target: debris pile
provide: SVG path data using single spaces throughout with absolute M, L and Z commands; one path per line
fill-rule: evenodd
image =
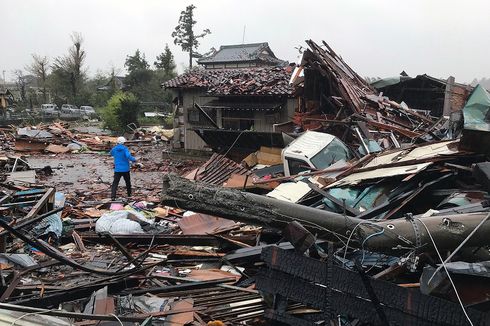
M 115 137 L 72 131 L 62 123 L 3 131 L 18 150 L 55 153 L 27 157 L 8 155 L 0 156 L 0 239 L 1 315 L 14 320 L 40 315 L 36 322 L 45 325 L 95 325 L 99 324 L 148 325 L 417 325 L 490 325 L 489 297 L 490 227 L 490 159 L 488 142 L 474 142 L 489 136 L 490 95 L 477 86 L 468 98 L 462 112 L 464 123 L 454 118 L 430 116 L 434 110 L 415 109 L 389 99 L 366 83 L 327 45 L 309 42 L 300 64 L 293 69 L 290 85 L 262 83 L 273 74 L 283 75 L 283 68 L 231 69 L 228 78 L 212 85 L 212 93 L 232 94 L 237 89 L 264 94 L 286 86 L 299 102 L 288 137 L 281 137 L 285 148 L 263 146 L 238 162 L 218 153 L 199 161 L 174 155 L 166 145 L 173 134 L 161 128 L 135 129 L 128 144 L 143 166 L 132 172 L 136 195 L 127 200 L 109 201 L 111 158 L 97 152 L 109 149 Z M 199 71 L 192 71 L 171 82 L 211 85 L 208 80 L 199 78 Z M 34 167 L 36 162 L 52 162 L 52 169 Z M 63 152 L 73 144 L 81 145 L 76 154 Z M 230 140 L 231 147 L 239 138 Z
M 195 320 L 203 322 L 218 320 L 231 323 L 253 319 L 262 314 L 264 302 L 258 291 L 250 288 L 242 274 L 245 268 L 226 260 L 226 254 L 234 250 L 254 246 L 260 229 L 207 215 L 161 206 L 157 196 L 154 202 L 144 201 L 121 203 L 94 200 L 93 196 L 75 198 L 56 192 L 54 188 L 31 188 L 19 191 L 15 185 L 3 185 L 0 225 L 3 229 L 1 236 L 2 253 L 0 259 L 3 286 L 0 309 L 33 313 L 49 310 L 55 321 L 41 320 L 41 325 L 66 324 L 75 320 L 89 322 L 117 320 L 133 325 L 151 320 L 155 324 L 186 324 Z
M 230 189 L 231 174 L 227 174 L 227 160 L 213 160 L 220 168 L 206 169 L 211 176 L 215 170 L 222 178 L 206 179 L 207 175 L 187 179 L 169 175 L 164 182 L 162 203 L 256 226 L 281 235 L 295 251 L 273 245 L 264 249 L 254 259 L 265 264 L 254 277 L 256 287 L 268 298 L 274 298 L 264 311 L 265 318 L 290 325 L 315 325 L 331 319 L 336 325 L 354 323 L 377 325 L 407 324 L 414 325 L 489 325 L 487 273 L 490 243 L 486 236 L 490 223 L 490 160 L 487 143 L 475 142 L 474 137 L 488 138 L 488 93 L 480 87 L 474 89 L 463 108 L 464 124 L 446 117 L 432 117 L 429 110 L 415 110 L 379 94 L 361 78 L 325 43 L 322 47 L 308 40 L 309 47 L 291 79 L 300 103 L 294 119 L 296 130 L 315 130 L 323 133 L 306 132 L 281 151 L 281 161 L 257 166 L 256 158 L 262 150 L 245 159 L 241 164 L 253 169 L 239 173 L 245 176 Z
M 325 130 L 341 138 L 344 142 L 358 146 L 362 146 L 365 153 L 369 153 L 373 150 L 399 148 L 401 143 L 407 142 L 416 143 L 439 140 L 443 139 L 443 125 L 446 119 L 442 118 L 438 119 L 428 116 L 428 112 L 418 111 L 409 108 L 404 102 L 398 103 L 378 93 L 348 66 L 325 42 L 322 47 L 310 40 L 306 43 L 310 46 L 303 54 L 301 64 L 293 71 L 292 80 L 300 99 L 300 105 L 294 118 L 295 124 L 305 130 Z
M 108 151 L 116 142 L 117 137 L 109 135 L 100 134 L 94 135 L 93 133 L 70 131 L 66 123 L 55 122 L 49 125 L 42 124 L 35 126 L 29 126 L 21 128 L 13 128 L 15 135 L 15 151 L 24 152 L 48 152 L 58 154 L 70 152 L 78 152 L 86 150 L 97 151 Z M 137 146 L 149 145 L 167 142 L 173 137 L 173 130 L 164 129 L 160 127 L 152 127 L 148 128 L 136 128 L 127 143 L 129 145 L 139 145 Z

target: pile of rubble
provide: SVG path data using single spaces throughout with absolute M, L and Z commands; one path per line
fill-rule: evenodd
M 488 263 L 490 259 L 489 242 L 486 235 L 490 226 L 490 162 L 488 142 L 475 142 L 475 137 L 487 138 L 489 134 L 490 95 L 479 86 L 474 89 L 461 112 L 453 112 L 450 117 L 431 117 L 428 111 L 411 109 L 404 103 L 397 103 L 380 94 L 364 81 L 325 43 L 321 47 L 309 40 L 309 46 L 291 79 L 301 103 L 294 118 L 296 130 L 315 130 L 320 132 L 307 131 L 283 149 L 264 148 L 244 159 L 240 165 L 216 154 L 204 166 L 185 178 L 169 175 L 164 182 L 163 203 L 276 231 L 296 249 L 293 253 L 275 245 L 264 249 L 256 261 L 266 264 L 252 278 L 265 298 L 274 298 L 263 314 L 268 319 L 291 325 L 317 325 L 329 320 L 336 324 L 485 325 L 489 324 L 488 295 Z
M 50 186 L 56 175 L 44 177 L 41 184 L 8 182 L 8 173 L 31 171 L 24 158 L 4 156 L 0 163 L 6 177 L 0 181 L 0 272 L 2 292 L 0 298 L 1 320 L 34 322 L 45 325 L 94 324 L 159 325 L 490 325 L 488 271 L 490 259 L 490 147 L 487 142 L 475 142 L 474 138 L 486 139 L 490 133 L 490 95 L 477 86 L 468 98 L 459 121 L 457 112 L 450 117 L 432 117 L 428 111 L 414 109 L 381 95 L 354 72 L 331 48 L 308 41 L 309 48 L 292 74 L 290 89 L 298 98 L 299 106 L 294 118 L 293 140 L 283 148 L 262 147 L 237 162 L 216 152 L 203 164 L 185 158 L 177 162 L 166 147 L 132 147 L 145 163 L 141 175 L 157 174 L 139 186 L 132 200 L 112 202 L 107 199 L 109 183 L 95 174 L 86 177 L 87 189 L 74 189 L 75 184 Z M 93 150 L 107 150 L 112 137 L 92 135 L 72 132 L 59 123 L 49 126 L 16 130 L 15 145 L 23 138 L 29 145 L 38 141 L 45 147 L 83 143 Z M 235 87 L 247 87 L 247 77 L 234 76 L 221 85 L 231 93 Z M 154 144 L 155 139 L 138 129 L 132 142 Z
M 11 142 L 15 143 L 14 150 L 20 152 L 48 152 L 58 154 L 70 152 L 79 152 L 87 150 L 94 151 L 108 151 L 116 142 L 117 137 L 105 134 L 96 134 L 84 132 L 70 131 L 66 123 L 56 122 L 48 125 L 40 124 L 36 126 L 30 126 L 19 128 L 12 126 L 8 138 Z M 165 129 L 156 126 L 147 128 L 135 128 L 130 135 L 132 137 L 128 141 L 128 145 L 150 145 L 171 140 L 173 136 L 173 130 Z M 4 148 L 5 151 L 12 148 Z
M 51 188 L 19 190 L 2 188 L 4 195 L 1 205 L 2 216 L 0 224 L 3 228 L 1 238 L 2 252 L 0 259 L 3 288 L 1 297 L 2 321 L 13 320 L 19 317 L 34 321 L 24 313 L 41 314 L 36 319 L 39 325 L 71 325 L 70 320 L 85 320 L 84 324 L 93 324 L 113 320 L 133 325 L 153 320 L 154 324 L 176 323 L 183 326 L 196 318 L 207 321 L 218 319 L 228 320 L 253 319 L 253 315 L 238 318 L 240 309 L 247 308 L 260 312 L 264 301 L 257 291 L 233 285 L 240 279 L 243 269 L 230 262 L 224 264 L 225 254 L 231 250 L 254 245 L 258 229 L 214 217 L 171 209 L 149 202 L 134 202 L 127 205 L 95 201 L 85 198 L 74 205 L 73 200 Z

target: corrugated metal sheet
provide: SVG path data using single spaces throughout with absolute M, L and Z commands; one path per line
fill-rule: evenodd
M 346 185 L 353 185 L 365 180 L 381 178 L 394 176 L 398 175 L 402 175 L 411 174 L 417 173 L 423 170 L 433 163 L 424 163 L 404 166 L 396 167 L 392 167 L 382 168 L 370 171 L 360 172 L 351 174 L 340 180 L 328 186 L 328 188 L 340 187 Z
M 253 174 L 247 169 L 243 167 L 239 164 L 229 159 L 222 155 L 214 153 L 206 163 L 196 170 L 187 175 L 186 178 L 203 182 L 216 185 L 223 185 L 223 183 L 229 179 L 232 174 L 247 175 Z
M 202 235 L 219 233 L 220 231 L 227 230 L 236 225 L 234 221 L 229 220 L 205 214 L 196 213 L 196 214 L 185 216 L 177 221 L 178 224 L 184 234 L 198 234 Z

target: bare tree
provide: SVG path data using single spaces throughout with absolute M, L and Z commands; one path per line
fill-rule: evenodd
M 70 35 L 72 42 L 72 46 L 70 47 L 66 56 L 56 58 L 52 66 L 53 70 L 58 70 L 64 72 L 69 78 L 69 82 L 73 98 L 75 99 L 79 93 L 84 78 L 85 72 L 83 68 L 84 63 L 86 56 L 86 52 L 82 49 L 83 39 L 82 34 L 74 32 Z
M 26 67 L 26 70 L 33 74 L 37 78 L 39 86 L 42 88 L 43 98 L 44 103 L 47 103 L 47 79 L 49 67 L 49 59 L 45 56 L 40 56 L 36 54 L 32 54 L 33 61 L 32 64 Z
M 27 101 L 27 82 L 26 77 L 23 72 L 22 70 L 18 69 L 13 71 L 13 73 L 16 77 L 15 82 L 19 92 L 21 98 L 21 102 L 25 104 Z

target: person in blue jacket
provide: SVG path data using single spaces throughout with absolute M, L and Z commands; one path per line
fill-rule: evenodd
M 127 194 L 129 198 L 131 195 L 130 164 L 130 162 L 135 162 L 136 160 L 131 154 L 128 149 L 124 144 L 126 140 L 124 137 L 118 137 L 117 142 L 117 146 L 113 147 L 110 153 L 114 158 L 114 179 L 112 184 L 111 193 L 111 197 L 114 202 L 116 197 L 117 187 L 122 176 L 126 184 Z

